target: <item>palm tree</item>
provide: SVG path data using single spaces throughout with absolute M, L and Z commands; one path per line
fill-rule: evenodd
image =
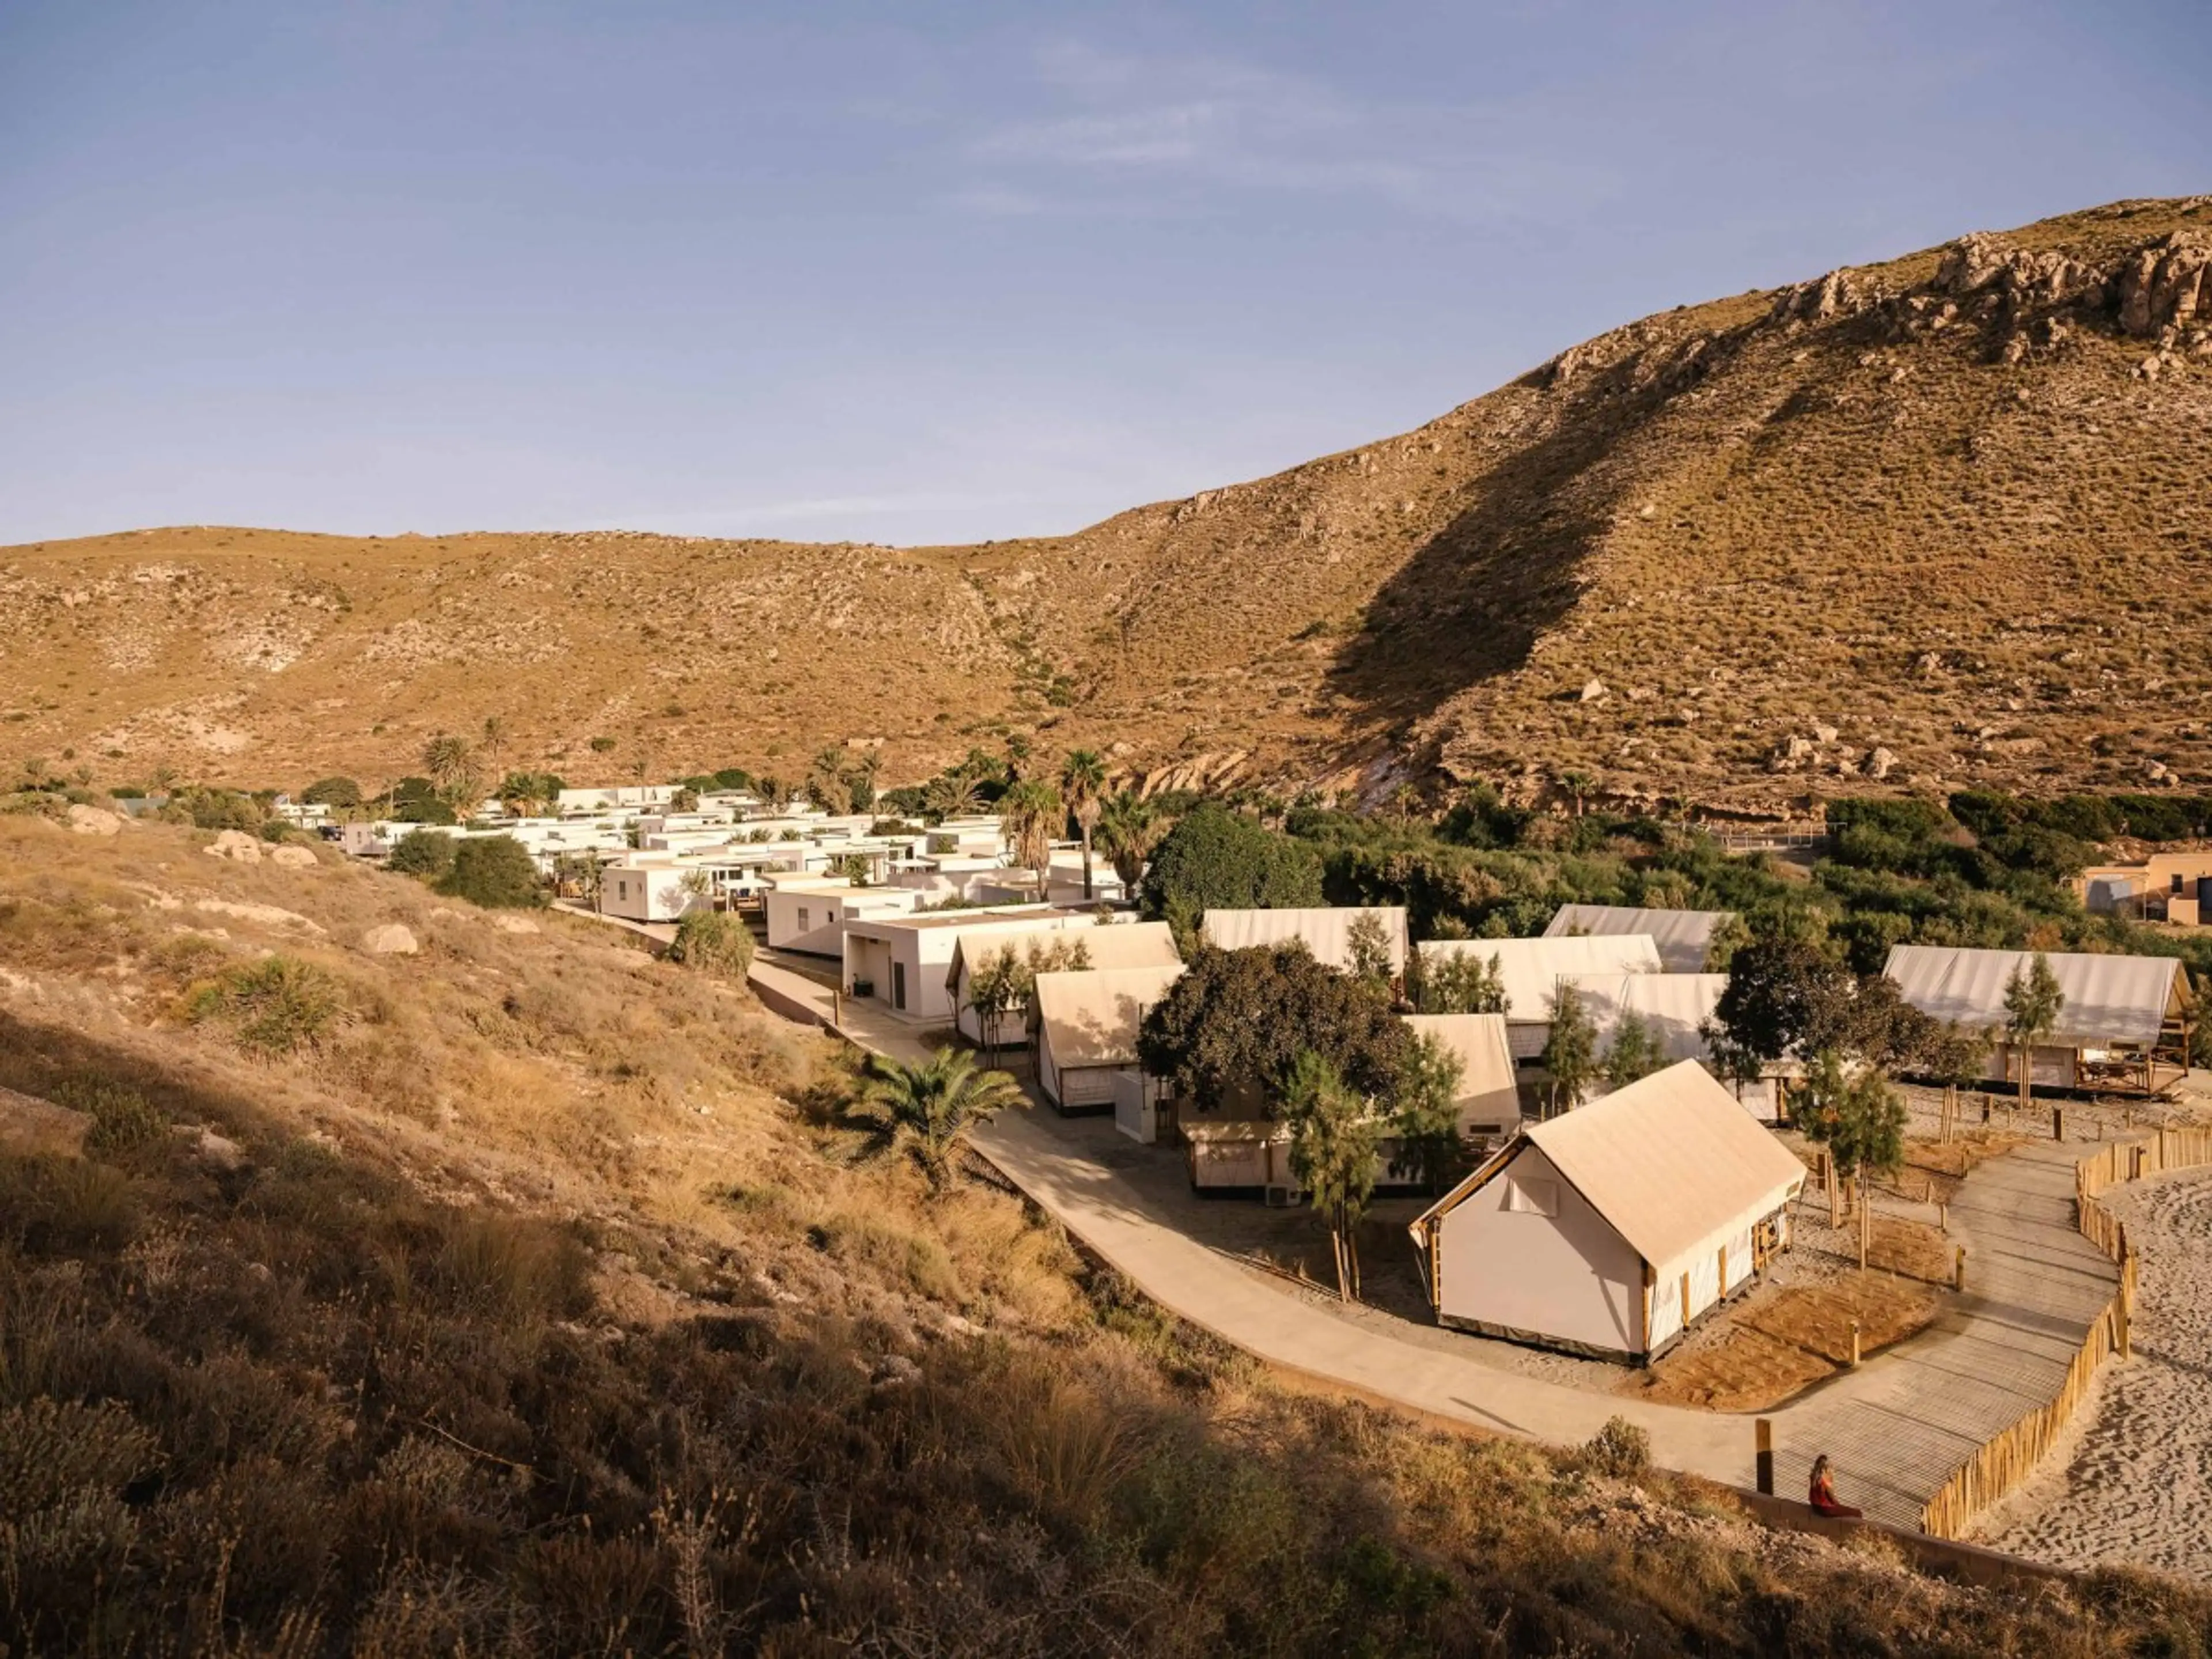
M 1126 890 L 1133 891 L 1165 828 L 1156 806 L 1131 790 L 1125 789 L 1100 804 L 1097 827 L 1098 838 Z
M 1079 749 L 1068 753 L 1061 770 L 1060 788 L 1079 829 L 1083 854 L 1085 900 L 1094 897 L 1092 854 L 1093 835 L 1102 812 L 1107 779 L 1103 760 L 1096 751 Z
M 485 716 L 482 729 L 483 744 L 489 759 L 489 770 L 493 776 L 501 775 L 501 757 L 506 731 L 502 718 L 496 714 Z
M 975 778 L 963 769 L 955 769 L 933 779 L 924 788 L 925 806 L 938 815 L 939 820 L 973 814 L 981 804 Z
M 871 1055 L 867 1066 L 868 1085 L 851 1115 L 876 1127 L 884 1152 L 906 1153 L 923 1172 L 934 1195 L 950 1188 L 972 1128 L 990 1121 L 1003 1108 L 1027 1104 L 1016 1079 L 1002 1071 L 979 1071 L 973 1053 L 945 1048 L 921 1065 L 906 1064 L 884 1054 Z
M 423 750 L 421 762 L 447 805 L 458 811 L 475 791 L 477 772 L 477 758 L 465 739 L 455 735 L 441 732 L 434 737 Z
M 1597 780 L 1586 773 L 1577 770 L 1565 773 L 1558 779 L 1559 786 L 1572 799 L 1575 816 L 1578 817 L 1583 815 L 1586 800 L 1598 787 Z
M 1042 892 L 1048 878 L 1051 836 L 1064 820 L 1065 809 L 1057 787 L 1042 780 L 1024 780 L 1011 786 L 1000 802 L 1006 833 L 1014 850 L 1018 865 L 1037 872 Z

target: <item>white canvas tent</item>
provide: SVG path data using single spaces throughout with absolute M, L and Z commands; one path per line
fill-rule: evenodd
M 1346 970 L 1352 967 L 1350 929 L 1361 916 L 1371 916 L 1382 924 L 1394 975 L 1403 971 L 1408 948 L 1406 910 L 1400 907 L 1324 907 L 1310 908 L 1255 909 L 1208 909 L 1202 919 L 1201 935 L 1207 944 L 1226 950 L 1274 945 L 1296 939 L 1304 941 L 1316 959 L 1328 966 Z
M 1549 1036 L 1553 1002 L 1560 979 L 1595 974 L 1661 973 L 1662 964 L 1656 945 L 1648 934 L 1425 942 L 1419 946 L 1425 961 L 1469 954 L 1486 963 L 1496 960 L 1505 994 L 1509 1043 L 1516 1059 L 1532 1059 L 1540 1054 Z
M 1654 939 L 1665 972 L 1671 974 L 1699 974 L 1705 971 L 1712 933 L 1723 922 L 1734 919 L 1731 912 L 1674 909 L 1572 903 L 1562 907 L 1547 927 L 1545 937 L 1646 935 Z
M 1669 1346 L 1701 1316 L 1750 1280 L 1788 1241 L 1787 1205 L 1807 1177 L 1804 1164 L 1745 1113 L 1699 1064 L 1686 1061 L 1520 1134 L 1413 1224 L 1412 1234 L 1426 1255 L 1431 1299 L 1442 1324 L 1637 1363 Z
M 1144 1012 L 1160 1000 L 1184 970 L 1181 963 L 1042 973 L 1035 981 L 1038 1083 L 1048 1097 L 1062 1113 L 1111 1109 L 1115 1100 L 1115 1073 L 1137 1066 L 1137 1037 Z
M 1062 924 L 1058 929 L 1039 929 L 1032 919 L 997 929 L 987 924 L 963 930 L 953 945 L 946 977 L 947 995 L 953 1005 L 956 1029 L 975 1042 L 983 1040 L 977 1016 L 968 1002 L 971 980 L 978 969 L 1006 950 L 1024 961 L 1060 949 L 1072 954 L 1079 942 L 1084 968 L 1095 969 L 1180 964 L 1170 927 L 1164 922 L 1109 922 L 1089 912 L 1061 910 Z
M 2191 1002 L 2186 973 L 2179 961 L 2164 957 L 2043 952 L 2064 999 L 2054 1030 L 2033 1052 L 2032 1081 L 2057 1087 L 2131 1087 L 2151 1091 L 2184 1074 Z M 1893 948 L 1884 969 L 1905 1002 L 1937 1019 L 1995 1034 L 1989 1064 L 1990 1077 L 2018 1080 L 2018 1058 L 2003 1042 L 2006 991 L 2014 974 L 2027 971 L 2037 952 L 1902 944 Z
M 1624 1020 L 1632 1015 L 1642 1020 L 1658 1043 L 1663 1059 L 1668 1064 L 1690 1060 L 1710 1063 L 1711 1049 L 1699 1028 L 1712 1016 L 1729 981 L 1727 975 L 1671 974 L 1579 975 L 1571 980 L 1595 1026 L 1600 1055 L 1607 1052 Z M 1773 1079 L 1770 1077 L 1742 1086 L 1741 1103 L 1756 1116 L 1770 1121 L 1777 1115 Z
M 1417 1034 L 1432 1038 L 1457 1057 L 1462 1065 L 1457 1096 L 1462 1134 L 1504 1133 L 1518 1127 L 1522 1114 L 1516 1066 L 1509 1047 L 1505 1019 L 1495 1014 L 1407 1015 L 1407 1023 Z

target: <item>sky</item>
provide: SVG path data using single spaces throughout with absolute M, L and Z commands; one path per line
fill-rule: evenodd
M 2118 198 L 2212 191 L 2212 8 L 2200 1 L 1562 3 L 1370 0 L 1355 4 L 746 3 L 556 0 L 0 0 L 0 545 L 162 524 L 216 523 L 360 533 L 617 526 L 685 534 L 924 544 L 1068 532 L 1126 507 L 1268 472 L 1417 425 L 1590 336 L 1644 314 Z

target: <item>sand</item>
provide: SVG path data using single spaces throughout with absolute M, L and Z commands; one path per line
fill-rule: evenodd
M 2212 1582 L 2212 1299 L 2205 1294 L 2205 1271 L 2212 1263 L 2212 1174 L 2192 1170 L 2108 1190 L 2103 1200 L 2126 1224 L 2141 1256 L 2132 1359 L 2106 1367 L 2068 1433 L 2033 1479 L 1982 1518 L 1976 1541 L 2070 1568 L 2127 1563 Z

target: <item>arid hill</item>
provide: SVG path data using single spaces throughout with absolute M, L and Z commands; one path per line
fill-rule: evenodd
M 1808 793 L 1988 781 L 2030 789 L 2212 782 L 2202 638 L 2212 613 L 2212 198 L 2118 204 L 1629 324 L 1413 432 L 1257 481 L 1133 510 L 1068 538 L 921 550 L 593 534 L 476 534 L 364 540 L 194 526 L 0 550 L 0 698 L 9 753 L 131 777 L 161 764 L 210 781 L 279 784 L 337 769 L 377 781 L 410 768 L 429 734 L 501 718 L 511 764 L 552 764 L 580 781 L 737 764 L 795 773 L 823 742 L 881 743 L 889 781 L 923 774 L 1008 727 L 1101 747 L 1158 778 L 1321 785 L 1376 798 L 1436 774 L 1492 777 L 1531 796 L 1578 772 L 1616 796 L 1772 811 Z

